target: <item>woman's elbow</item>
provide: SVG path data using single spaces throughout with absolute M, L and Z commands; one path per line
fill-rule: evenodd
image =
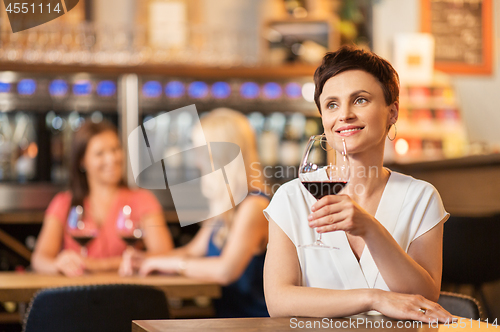
M 229 285 L 235 281 L 237 280 L 234 280 L 228 276 L 226 275 L 221 274 L 217 276 L 215 282 L 216 282 L 220 285 L 224 287 Z
M 45 263 L 43 262 L 45 261 L 41 254 L 35 251 L 32 255 L 31 258 L 30 263 L 31 269 L 35 272 L 43 272 L 44 270 Z
M 32 254 L 30 262 L 30 266 L 33 271 L 38 272 L 39 268 L 38 267 L 39 265 L 38 260 L 39 262 L 37 255 L 33 254 Z
M 428 300 L 435 302 L 437 302 L 439 300 L 440 294 L 440 290 L 436 288 L 427 296 Z
M 285 292 L 275 288 L 270 290 L 269 287 L 264 287 L 264 292 L 266 304 L 270 317 L 289 317 L 293 315 L 289 312 L 291 308 L 287 307 L 287 303 L 283 299 L 283 295 Z
M 234 270 L 234 268 L 222 264 L 220 265 L 215 270 L 214 268 L 215 273 L 213 276 L 213 281 L 221 285 L 222 286 L 227 286 L 235 282 L 240 278 L 242 274 L 238 271 Z
M 275 304 L 271 304 L 273 303 L 271 302 L 266 301 L 267 309 L 270 316 L 274 318 L 287 317 L 287 316 L 280 307 Z
M 426 298 L 431 301 L 436 302 L 439 300 L 440 294 L 440 283 L 438 283 L 434 282 L 431 288 L 424 293 L 420 294 L 422 295 Z
M 286 310 L 286 308 L 284 308 L 283 303 L 273 299 L 266 294 L 266 304 L 268 312 L 271 318 L 272 317 L 276 318 L 283 317 L 288 317 L 292 316 Z

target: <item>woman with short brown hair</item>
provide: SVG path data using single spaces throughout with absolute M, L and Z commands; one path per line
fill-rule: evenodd
M 264 275 L 266 302 L 271 316 L 341 317 L 374 310 L 392 318 L 442 322 L 452 318 L 450 314 L 435 302 L 439 299 L 441 281 L 443 225 L 450 215 L 445 210 L 438 192 L 431 184 L 390 170 L 383 166 L 384 146 L 389 134 L 394 139 L 399 107 L 399 82 L 397 73 L 389 63 L 375 54 L 347 46 L 326 55 L 315 73 L 315 101 L 321 115 L 326 138 L 330 147 L 340 147 L 345 140 L 351 171 L 349 182 L 339 195 L 327 195 L 317 201 L 296 178 L 281 186 L 264 212 L 269 222 L 269 240 Z M 314 230 L 322 234 L 325 245 L 339 249 L 304 249 L 299 246 L 314 242 Z

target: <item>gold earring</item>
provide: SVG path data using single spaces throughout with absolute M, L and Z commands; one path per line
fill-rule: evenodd
M 397 129 L 396 124 L 393 124 L 393 125 L 395 129 L 395 133 L 393 138 L 392 139 L 389 137 L 389 133 L 388 131 L 387 137 L 390 141 L 394 141 L 397 135 Z M 390 126 L 389 129 L 390 131 Z

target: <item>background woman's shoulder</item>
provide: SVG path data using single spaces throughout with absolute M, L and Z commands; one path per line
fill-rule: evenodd
M 137 210 L 141 214 L 147 214 L 161 212 L 163 211 L 162 207 L 155 195 L 151 191 L 144 189 L 140 188 L 136 188 L 132 189 L 128 188 L 126 190 L 131 206 L 133 210 Z
M 65 221 L 66 217 L 71 206 L 72 195 L 70 191 L 63 191 L 65 192 L 60 192 L 53 197 L 48 207 L 45 212 L 45 217 L 51 216 L 56 218 L 62 221 Z

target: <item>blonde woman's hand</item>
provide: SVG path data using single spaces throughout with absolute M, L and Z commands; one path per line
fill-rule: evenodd
M 84 259 L 77 253 L 73 251 L 69 250 L 64 250 L 58 254 L 55 260 L 55 265 L 58 271 L 66 276 L 70 277 L 74 277 L 79 276 L 83 274 L 85 270 L 85 266 Z
M 145 253 L 141 251 L 136 250 L 132 248 L 127 248 L 122 255 L 122 260 L 118 271 L 119 275 L 124 276 L 129 276 L 133 275 L 137 271 L 138 271 L 140 267 L 144 261 L 146 257 Z
M 308 218 L 309 226 L 316 228 L 317 233 L 322 233 L 342 230 L 352 235 L 362 237 L 367 234 L 372 227 L 377 223 L 376 219 L 367 212 L 347 195 L 328 195 L 317 201 L 311 208 L 312 212 Z
M 442 323 L 455 321 L 455 317 L 453 316 L 436 302 L 431 301 L 420 295 L 408 294 L 404 294 L 380 290 L 375 290 L 375 295 L 372 304 L 372 309 L 377 311 L 388 317 L 403 320 L 417 320 L 425 322 L 436 322 L 436 320 Z
M 181 265 L 184 259 L 180 257 L 157 257 L 150 257 L 144 260 L 139 270 L 139 274 L 144 276 L 150 274 L 155 271 L 160 272 L 167 274 L 176 274 L 180 272 Z

